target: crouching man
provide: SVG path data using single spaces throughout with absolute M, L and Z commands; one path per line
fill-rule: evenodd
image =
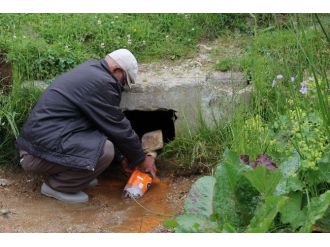
M 24 170 L 31 172 L 45 175 L 45 180 L 41 188 L 41 194 L 68 202 L 88 202 L 88 195 L 83 190 L 97 183 L 96 177 L 104 171 L 114 159 L 121 163 L 128 171 L 136 167 L 144 172 L 149 172 L 154 178 L 157 172 L 153 157 L 144 154 L 140 140 L 119 107 L 122 91 L 125 85 L 129 86 L 135 82 L 138 70 L 138 64 L 133 54 L 124 48 L 114 51 L 101 60 L 90 60 L 59 76 L 55 80 L 46 90 L 38 101 L 22 128 L 16 144 L 20 151 L 20 163 Z

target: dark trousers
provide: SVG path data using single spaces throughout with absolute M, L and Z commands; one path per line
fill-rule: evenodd
M 20 149 L 20 163 L 24 170 L 28 172 L 45 175 L 45 183 L 49 186 L 55 190 L 68 193 L 74 193 L 82 190 L 88 187 L 88 184 L 95 178 L 99 175 L 109 166 L 112 161 L 114 157 L 114 148 L 113 143 L 107 140 L 103 147 L 103 151 L 98 161 L 94 171 L 87 170 L 83 169 L 73 168 L 68 167 L 47 161 L 34 156 Z

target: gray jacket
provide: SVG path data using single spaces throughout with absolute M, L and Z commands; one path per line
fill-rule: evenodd
M 106 139 L 109 139 L 114 145 L 129 161 L 132 168 L 143 160 L 145 156 L 139 138 L 133 130 L 130 123 L 124 115 L 119 107 L 122 88 L 120 83 L 111 73 L 105 60 L 91 60 L 56 78 L 54 82 L 47 88 L 33 109 L 28 119 L 21 129 L 21 133 L 16 142 L 18 148 L 24 150 L 33 155 L 51 162 L 66 166 L 90 170 L 94 170 Z

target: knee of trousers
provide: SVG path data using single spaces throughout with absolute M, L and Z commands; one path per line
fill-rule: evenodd
M 105 164 L 110 165 L 110 164 L 114 158 L 115 154 L 114 146 L 112 142 L 108 140 L 106 140 L 106 141 L 103 148 L 103 155 L 101 157 L 102 160 L 104 160 Z
M 41 161 L 40 159 L 33 156 L 25 152 L 24 156 L 21 156 L 20 159 L 20 164 L 24 171 L 29 172 L 35 173 L 39 171 L 40 169 L 40 165 Z

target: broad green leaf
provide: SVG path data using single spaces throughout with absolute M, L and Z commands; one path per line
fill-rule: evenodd
M 196 181 L 192 186 L 192 187 L 186 199 L 185 200 L 184 205 L 185 213 L 190 214 L 194 214 L 203 215 L 209 217 L 213 212 L 213 198 L 214 192 L 215 178 L 211 176 L 204 176 Z
M 287 177 L 282 177 L 277 186 L 275 190 L 275 194 L 278 195 L 282 195 L 290 193 L 290 192 L 301 191 L 303 190 L 304 186 L 302 182 L 299 178 L 298 175 L 294 174 L 294 175 Z
M 292 192 L 297 191 L 302 191 L 304 187 L 304 185 L 302 181 L 301 181 L 297 175 L 293 175 L 293 176 L 288 177 L 286 183 L 288 193 L 289 192 L 294 191 Z
M 239 205 L 238 201 L 236 197 L 236 184 L 238 180 L 237 178 L 233 178 L 229 174 L 229 170 L 231 169 L 230 165 L 226 164 L 221 164 L 217 169 L 216 174 L 215 197 L 214 206 L 215 204 L 215 211 L 219 218 L 221 224 L 227 223 L 235 227 L 237 227 L 240 225 L 241 221 L 239 214 Z
M 322 218 L 325 213 L 330 205 L 330 190 L 329 190 L 318 197 L 314 198 L 311 199 L 311 202 L 309 208 L 307 205 L 307 219 L 305 223 L 301 229 L 300 228 L 300 232 L 311 232 L 313 224 L 318 220 Z
M 281 177 L 281 173 L 277 170 L 273 171 L 268 170 L 265 166 L 259 166 L 255 168 L 256 169 L 246 171 L 244 175 L 258 191 L 262 194 L 264 198 L 272 194 L 275 190 L 275 189 L 279 182 Z
M 280 164 L 279 168 L 283 176 L 283 177 L 287 177 L 292 176 L 296 173 L 299 168 L 301 164 L 301 161 L 300 156 L 296 151 L 288 160 Z
M 262 197 L 261 197 L 259 192 L 252 186 L 248 179 L 242 176 L 242 177 L 239 182 L 238 186 L 236 190 L 236 197 L 238 201 L 239 210 L 240 212 L 240 216 L 244 225 L 243 228 L 245 228 L 250 222 L 253 217 L 257 207 L 260 205 L 260 201 L 262 201 Z
M 238 155 L 232 151 L 226 150 L 224 154 L 224 159 L 222 163 L 217 168 L 215 176 L 216 180 L 214 200 L 215 212 L 219 217 L 220 222 L 222 225 L 227 224 L 231 225 L 236 228 L 242 225 L 242 219 L 240 215 L 240 204 L 237 195 L 237 190 L 239 183 L 242 178 L 242 173 L 247 169 L 248 169 L 246 165 L 242 164 Z
M 287 198 L 282 196 L 269 196 L 265 198 L 265 203 L 261 205 L 261 206 L 257 211 L 255 215 L 247 229 L 246 232 L 267 232 L 279 210 L 287 203 Z
M 316 224 L 319 229 L 323 232 L 325 232 L 330 233 L 330 207 L 328 207 L 327 211 L 325 213 L 322 218 L 317 221 Z
M 236 188 L 238 180 L 239 180 L 243 172 L 249 169 L 249 167 L 243 164 L 240 159 L 239 155 L 234 152 L 227 149 L 226 151 L 225 149 L 223 161 L 218 167 L 218 169 L 222 167 L 222 166 L 226 166 L 226 173 L 229 178 L 228 182 L 231 188 L 234 189 Z
M 218 226 L 215 222 L 211 222 L 209 218 L 202 215 L 190 214 L 183 214 L 185 215 L 178 216 L 176 219 L 177 224 L 178 224 L 175 228 L 175 232 L 180 233 L 189 233 L 208 232 L 218 232 Z
M 276 186 L 275 194 L 280 195 L 289 194 L 287 193 L 298 191 L 302 191 L 304 186 L 303 185 L 297 174 L 298 171 L 301 164 L 300 156 L 296 151 L 288 160 L 282 163 L 279 167 L 280 171 L 281 171 L 282 177 L 277 187 Z
M 228 149 L 227 148 L 224 152 L 223 157 L 223 162 L 221 163 L 228 164 L 229 164 L 233 166 L 235 170 L 237 170 L 239 173 L 242 169 L 243 171 L 247 166 L 243 164 L 241 160 L 240 161 L 240 156 L 235 152 Z
M 293 192 L 288 195 L 289 198 L 287 204 L 283 206 L 283 207 L 280 211 L 281 217 L 281 221 L 286 224 L 290 224 L 293 228 L 294 229 L 296 229 L 303 225 L 306 219 L 306 215 L 304 213 L 301 208 L 302 206 L 302 198 L 303 194 L 300 192 Z

